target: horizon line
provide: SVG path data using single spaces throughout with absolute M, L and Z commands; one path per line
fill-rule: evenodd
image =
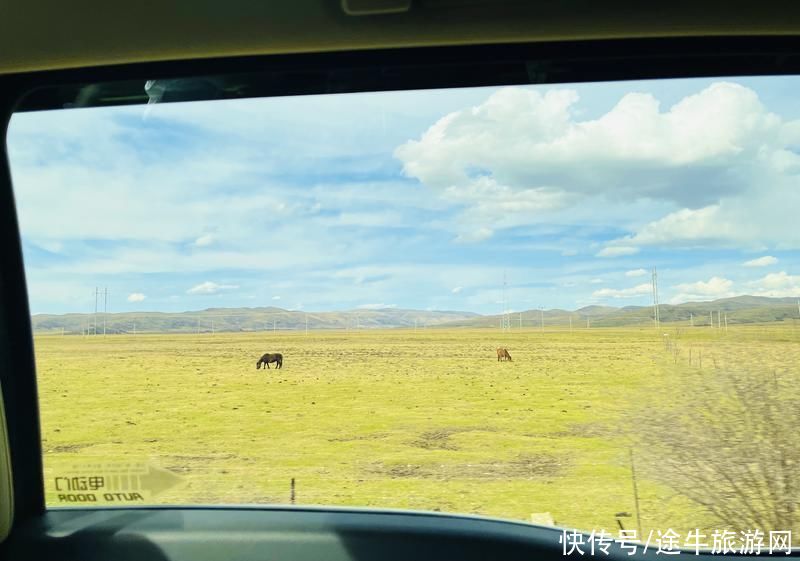
M 467 310 L 403 308 L 394 306 L 358 308 L 352 308 L 341 310 L 309 310 L 282 308 L 277 306 L 233 307 L 217 307 L 201 309 L 176 311 L 145 310 L 114 312 L 65 312 L 61 313 L 43 312 L 31 313 L 29 317 L 46 316 L 58 316 L 77 315 L 82 316 L 109 315 L 152 314 L 212 314 L 216 311 L 231 310 L 245 310 L 252 311 L 270 309 L 285 313 L 325 314 L 338 313 L 362 313 L 391 311 L 404 312 L 431 313 L 450 313 L 471 314 L 483 317 L 487 317 L 532 312 L 549 312 L 558 311 L 572 313 L 594 307 L 621 309 L 628 308 L 651 308 L 653 304 L 612 305 L 605 303 L 593 303 L 573 309 L 557 308 L 530 308 L 522 310 L 512 310 L 489 314 Z M 658 304 L 661 306 L 680 306 L 688 304 L 708 304 L 716 302 L 733 300 L 744 297 L 774 300 L 800 300 L 800 298 L 793 296 L 764 296 L 744 294 L 733 296 L 707 300 L 690 300 L 673 304 L 669 303 Z

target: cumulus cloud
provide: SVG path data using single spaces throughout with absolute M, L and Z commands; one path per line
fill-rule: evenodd
M 601 299 L 608 298 L 613 298 L 617 299 L 624 298 L 633 298 L 643 296 L 651 293 L 652 288 L 649 282 L 632 287 L 620 289 L 604 288 L 597 290 L 592 293 L 592 297 Z
M 764 256 L 759 258 L 758 258 L 747 261 L 743 263 L 743 266 L 748 267 L 763 267 L 773 265 L 778 263 L 778 259 L 772 256 Z
M 748 283 L 749 290 L 753 295 L 772 297 L 800 297 L 800 275 L 791 275 L 782 270 L 781 272 L 768 274 L 762 278 Z
M 281 298 L 281 297 L 277 295 L 273 295 L 275 296 L 272 296 L 272 300 L 280 300 Z
M 369 310 L 375 310 L 396 308 L 397 306 L 396 304 L 374 303 L 367 303 L 369 304 L 364 304 L 357 306 L 358 309 Z
M 432 125 L 423 135 L 396 148 L 395 156 L 402 162 L 404 173 L 438 192 L 442 197 L 465 206 L 465 214 L 485 227 L 501 228 L 541 222 L 558 211 L 580 205 L 588 197 L 601 196 L 607 203 L 625 206 L 641 199 L 674 207 L 659 218 L 630 226 L 632 232 L 600 252 L 600 256 L 632 255 L 634 249 L 616 249 L 653 245 L 716 245 L 780 243 L 800 246 L 800 232 L 795 233 L 786 209 L 800 204 L 794 177 L 800 170 L 800 156 L 794 148 L 800 141 L 800 121 L 785 121 L 765 108 L 755 91 L 734 82 L 717 82 L 665 109 L 652 94 L 632 92 L 624 95 L 610 111 L 593 120 L 578 120 L 578 93 L 568 89 L 502 88 L 479 105 L 448 114 Z
M 639 252 L 639 248 L 635 247 L 627 246 L 608 246 L 599 251 L 596 255 L 598 257 L 617 257 L 635 254 Z
M 187 294 L 215 294 L 220 292 L 239 288 L 238 285 L 218 284 L 210 281 L 206 281 L 187 290 Z
M 733 288 L 733 281 L 722 277 L 715 276 L 706 281 L 700 281 L 689 283 L 682 283 L 672 287 L 678 292 L 669 302 L 676 304 L 690 301 L 707 300 L 711 300 L 730 297 L 737 295 Z
M 516 190 L 551 185 L 555 177 L 560 190 L 592 194 L 598 185 L 615 194 L 664 198 L 694 205 L 698 198 L 710 197 L 709 191 L 741 188 L 738 184 L 708 185 L 702 192 L 689 184 L 679 185 L 659 172 L 668 171 L 679 173 L 696 164 L 712 165 L 719 174 L 728 161 L 754 149 L 747 141 L 754 135 L 772 132 L 781 123 L 778 117 L 766 111 L 754 91 L 734 83 L 720 82 L 682 100 L 667 111 L 662 111 L 658 100 L 649 93 L 628 93 L 606 114 L 595 120 L 577 121 L 574 110 L 580 96 L 573 90 L 551 89 L 543 93 L 538 90 L 514 87 L 498 90 L 481 105 L 449 114 L 430 127 L 419 140 L 412 140 L 398 147 L 395 154 L 403 163 L 405 173 L 431 186 L 441 188 L 467 188 L 488 177 Z M 618 181 L 606 182 L 612 176 Z
M 735 226 L 721 214 L 720 205 L 712 205 L 698 209 L 683 209 L 669 214 L 658 220 L 648 223 L 633 235 L 623 239 L 625 243 L 640 245 L 660 245 L 676 243 L 705 244 L 717 241 L 740 238 L 741 232 L 737 232 Z
M 459 294 L 463 289 L 463 287 L 461 286 L 456 286 L 450 291 L 454 294 Z
M 139 302 L 143 301 L 146 297 L 145 294 L 141 293 L 132 293 L 128 295 L 127 300 L 129 302 Z
M 638 277 L 643 276 L 647 274 L 646 270 L 639 268 L 641 269 L 630 270 L 625 272 L 625 276 L 628 277 Z

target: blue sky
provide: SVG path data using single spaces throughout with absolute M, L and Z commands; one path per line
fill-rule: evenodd
M 93 287 L 109 287 L 111 311 L 179 311 L 217 307 L 267 306 L 311 310 L 393 307 L 500 313 L 505 274 L 508 310 L 649 303 L 649 269 L 658 267 L 662 302 L 700 300 L 744 294 L 800 297 L 800 229 L 792 227 L 800 198 L 800 105 L 795 101 L 800 79 L 791 77 L 657 81 L 333 95 L 38 112 L 13 116 L 7 138 L 33 313 L 89 312 L 94 307 Z

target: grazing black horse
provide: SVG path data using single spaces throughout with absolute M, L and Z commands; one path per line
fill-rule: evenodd
M 283 359 L 283 355 L 279 353 L 266 353 L 261 357 L 257 363 L 257 369 L 260 369 L 263 363 L 268 370 L 269 368 L 269 363 L 276 363 L 276 368 L 282 368 Z

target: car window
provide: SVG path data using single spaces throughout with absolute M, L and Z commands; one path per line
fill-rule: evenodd
M 40 111 L 13 115 L 7 140 L 22 237 L 37 361 L 47 504 L 49 508 L 175 504 L 281 504 L 385 507 L 475 514 L 660 540 L 674 535 L 682 548 L 702 539 L 706 547 L 751 538 L 796 530 L 800 451 L 797 377 L 800 358 L 800 236 L 794 222 L 800 196 L 800 111 L 796 77 L 756 77 L 477 88 L 242 99 Z

